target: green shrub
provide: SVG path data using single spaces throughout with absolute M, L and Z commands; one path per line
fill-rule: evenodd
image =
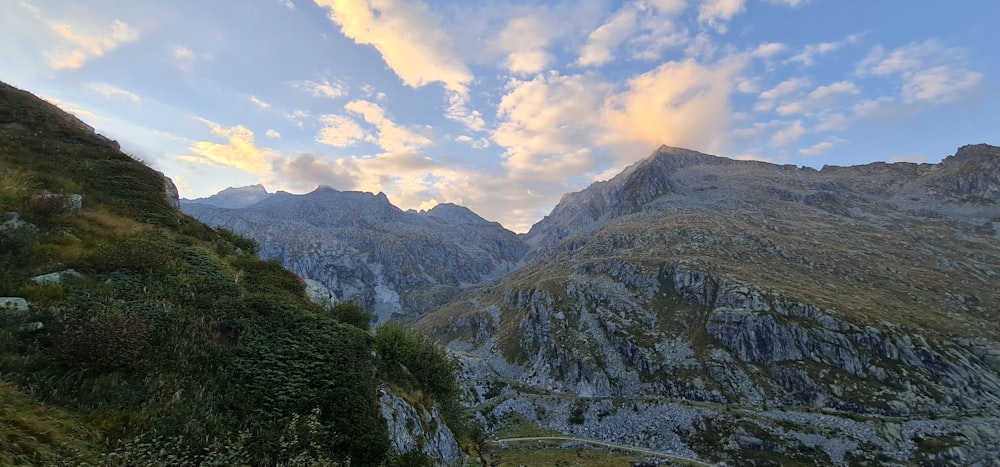
M 237 234 L 230 230 L 221 227 L 215 229 L 215 231 L 221 239 L 234 247 L 239 249 L 244 254 L 255 256 L 259 254 L 259 244 L 254 239 Z M 226 253 L 236 252 L 234 250 Z
M 457 381 L 457 364 L 448 357 L 446 352 L 432 340 L 409 329 L 401 323 L 390 321 L 377 328 L 375 335 L 376 349 L 381 360 L 381 367 L 390 381 L 405 387 L 414 386 L 430 395 L 438 405 L 446 421 L 453 430 L 462 431 L 462 420 L 459 402 L 461 391 Z
M 149 343 L 150 329 L 146 322 L 137 316 L 120 313 L 116 310 L 96 310 L 90 317 L 77 312 L 74 316 L 64 316 L 52 323 L 51 340 L 53 353 L 63 361 L 102 371 L 126 368 L 142 357 Z
M 23 210 L 36 183 L 32 176 L 22 171 L 12 168 L 0 167 L 0 213 L 4 212 L 13 211 L 18 212 Z
M 366 331 L 371 328 L 372 313 L 359 304 L 353 301 L 349 301 L 339 303 L 332 308 L 331 315 L 340 322 L 354 326 Z
M 162 235 L 158 235 L 154 232 L 142 232 L 104 243 L 99 247 L 95 257 L 91 258 L 89 264 L 99 272 L 113 272 L 121 270 L 128 270 L 138 272 L 150 272 L 160 270 L 165 270 L 178 254 L 177 245 L 164 239 Z
M 376 465 L 386 457 L 389 447 L 385 424 L 375 409 L 374 367 L 370 354 L 372 347 L 371 336 L 358 329 L 321 316 L 300 315 L 296 321 L 285 320 L 246 331 L 237 346 L 230 381 L 240 382 L 232 386 L 232 403 L 236 412 L 259 424 L 255 431 L 260 433 L 254 452 L 255 459 L 262 464 L 275 464 L 278 460 L 275 456 L 281 449 L 280 429 L 289 423 L 291 414 L 309 413 L 319 407 L 319 430 L 330 434 L 330 443 L 314 454 L 336 459 L 346 455 L 359 465 Z

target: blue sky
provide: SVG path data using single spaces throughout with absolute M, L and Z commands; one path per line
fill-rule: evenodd
M 262 183 L 271 191 L 309 192 L 321 183 L 342 190 L 383 191 L 400 208 L 426 209 L 441 201 L 461 204 L 516 231 L 523 231 L 550 211 L 563 194 L 611 176 L 665 143 L 718 155 L 818 167 L 884 161 L 937 162 L 965 143 L 999 143 L 1000 105 L 995 20 L 1000 17 L 1000 3 L 991 1 L 940 2 L 833 0 L 702 0 L 578 1 L 302 0 L 129 2 L 0 0 L 0 79 L 55 102 L 122 144 L 123 149 L 172 177 L 185 197 L 207 196 L 226 187 Z

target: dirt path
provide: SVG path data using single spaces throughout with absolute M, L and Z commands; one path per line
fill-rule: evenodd
M 715 464 L 706 463 L 695 459 L 679 456 L 667 454 L 647 449 L 590 439 L 572 437 L 556 436 L 547 436 L 543 437 L 522 437 L 498 439 L 487 441 L 494 444 L 502 445 L 506 443 L 538 441 L 558 441 L 577 442 L 607 447 L 627 451 L 669 459 L 673 461 L 684 462 L 697 466 L 714 467 Z

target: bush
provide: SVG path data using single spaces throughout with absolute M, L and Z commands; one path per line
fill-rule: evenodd
M 143 353 L 149 341 L 150 329 L 144 321 L 135 316 L 110 314 L 98 314 L 90 319 L 74 319 L 62 321 L 56 324 L 56 330 L 52 335 L 53 352 L 60 359 L 86 367 L 104 371 L 128 367 L 135 361 L 143 357 Z
M 363 330 L 368 331 L 371 327 L 372 313 L 367 310 L 362 306 L 353 301 L 348 301 L 339 303 L 332 308 L 331 313 L 334 318 L 343 323 L 351 325 Z
M 4 168 L 0 167 L 0 212 L 15 211 L 20 211 L 22 210 L 35 183 L 31 176 L 23 172 L 10 168 Z
M 429 394 L 439 406 L 442 413 L 451 428 L 460 428 L 461 420 L 459 402 L 461 391 L 457 381 L 457 364 L 449 358 L 443 348 L 439 347 L 434 341 L 407 328 L 403 324 L 390 320 L 376 330 L 375 339 L 376 349 L 381 359 L 382 368 L 389 380 L 404 387 L 414 385 L 419 389 Z
M 386 427 L 375 408 L 376 397 L 370 335 L 326 317 L 299 314 L 297 321 L 284 320 L 248 330 L 238 343 L 230 380 L 239 383 L 231 385 L 234 413 L 256 423 L 257 427 L 247 427 L 262 434 L 256 441 L 254 453 L 256 464 L 273 465 L 280 460 L 275 457 L 282 450 L 281 429 L 291 423 L 290 414 L 304 414 L 319 408 L 317 431 L 333 434 L 318 452 L 310 451 L 308 455 L 336 459 L 345 454 L 357 465 L 376 465 L 384 459 L 389 449 Z
M 130 235 L 101 245 L 95 255 L 90 262 L 99 272 L 112 272 L 120 270 L 129 270 L 139 272 L 148 272 L 166 269 L 178 254 L 176 245 L 165 240 L 162 236 L 149 232 Z
M 242 251 L 243 254 L 254 256 L 257 256 L 259 252 L 259 243 L 255 240 L 238 234 L 228 229 L 219 227 L 215 229 L 216 232 L 221 239 Z

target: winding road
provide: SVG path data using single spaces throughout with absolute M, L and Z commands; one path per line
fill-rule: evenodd
M 668 459 L 673 461 L 684 462 L 698 466 L 715 467 L 715 464 L 706 463 L 692 458 L 667 454 L 647 449 L 590 439 L 560 436 L 544 436 L 542 437 L 521 437 L 498 439 L 487 441 L 493 444 L 497 444 L 502 446 L 506 443 L 538 441 L 557 441 L 576 442 L 590 444 L 659 457 Z

